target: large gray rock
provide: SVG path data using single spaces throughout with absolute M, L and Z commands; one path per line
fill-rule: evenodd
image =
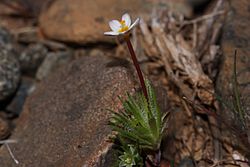
M 20 66 L 15 54 L 14 55 L 12 43 L 12 38 L 9 32 L 4 28 L 0 27 L 0 101 L 4 100 L 13 94 L 18 86 L 18 85 L 20 78 Z
M 116 59 L 99 56 L 83 57 L 60 69 L 51 75 L 40 84 L 32 95 L 28 97 L 16 128 L 11 138 L 18 140 L 18 143 L 10 145 L 14 154 L 20 163 L 19 167 L 61 167 L 65 166 L 70 167 L 107 166 L 106 155 L 112 144 L 106 141 L 111 131 L 107 124 L 110 114 L 106 109 L 119 110 L 121 106 L 118 96 L 124 95 L 134 89 L 135 84 L 133 75 L 130 71 L 129 63 Z M 0 166 L 5 166 L 12 167 L 16 166 L 5 147 L 0 147 Z

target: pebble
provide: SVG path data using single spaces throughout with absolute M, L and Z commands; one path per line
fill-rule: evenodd
M 27 74 L 33 76 L 35 75 L 36 71 L 39 67 L 43 61 L 46 57 L 48 52 L 48 49 L 42 44 L 38 43 L 36 44 L 30 44 L 21 54 L 18 58 L 19 58 L 20 66 L 21 66 L 21 70 L 23 74 Z
M 48 54 L 37 71 L 36 75 L 36 79 L 41 80 L 42 80 L 47 77 L 50 73 L 59 67 L 59 66 L 64 65 L 73 60 L 73 52 L 69 51 L 61 51 L 57 52 L 52 52 Z

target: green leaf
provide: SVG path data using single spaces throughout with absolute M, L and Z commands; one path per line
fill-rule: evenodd
M 123 154 L 119 156 L 120 164 L 119 162 L 119 167 L 128 167 L 137 166 L 139 167 L 143 165 L 143 160 L 141 156 L 140 156 L 136 146 L 135 146 L 131 144 L 127 145 L 129 146 L 123 147 L 125 148 Z
M 236 56 L 237 52 L 235 50 L 234 61 L 234 67 L 233 72 L 234 70 L 233 81 L 233 88 L 234 96 L 235 102 L 234 100 L 235 106 L 235 110 L 239 116 L 242 121 L 244 122 L 245 118 L 245 113 L 244 108 L 243 108 L 240 100 L 240 96 L 241 96 L 238 89 L 237 73 L 236 68 Z
M 166 119 L 169 115 L 169 113 L 163 114 L 161 113 L 157 104 L 155 92 L 154 91 L 148 80 L 146 80 L 146 86 L 148 93 L 148 101 L 145 97 L 143 93 L 138 93 L 134 96 L 128 95 L 128 99 L 122 102 L 124 111 L 116 112 L 112 112 L 112 116 L 109 123 L 112 129 L 118 133 L 117 136 L 125 142 L 132 143 L 138 143 L 140 149 L 148 149 L 154 151 L 159 149 L 161 142 L 162 134 L 166 125 Z

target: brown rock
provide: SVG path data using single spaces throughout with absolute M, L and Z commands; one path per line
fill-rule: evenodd
M 0 116 L 0 140 L 4 139 L 10 135 L 11 130 L 10 125 L 8 120 L 2 116 Z
M 34 24 L 34 20 L 36 23 L 36 19 L 33 19 L 37 17 L 38 17 L 39 13 L 51 2 L 55 0 L 11 0 L 13 1 L 5 0 L 1 0 L 0 5 L 0 21 L 1 19 L 0 25 L 12 32 L 16 32 L 15 36 L 16 35 L 20 35 L 21 33 L 19 32 L 25 33 L 29 33 L 34 32 L 32 28 L 32 31 L 22 31 L 23 29 L 28 27 L 33 28 Z
M 218 85 L 218 89 L 222 90 L 225 94 L 227 93 L 231 83 L 232 79 L 233 72 L 234 54 L 236 48 L 237 50 L 237 70 L 238 72 L 244 69 L 246 70 L 237 77 L 242 82 L 250 81 L 249 72 L 250 71 L 246 69 L 250 67 L 250 44 L 249 46 L 250 32 L 249 28 L 250 22 L 250 15 L 249 8 L 250 10 L 250 5 L 248 0 L 243 0 L 239 2 L 237 1 L 232 1 L 230 11 L 229 9 L 226 25 L 224 28 L 224 32 L 222 41 L 222 47 L 224 56 L 221 73 L 220 73 Z
M 120 60 L 99 56 L 83 57 L 60 69 L 54 73 L 40 84 L 32 95 L 28 97 L 18 123 L 16 129 L 11 138 L 18 140 L 18 143 L 10 145 L 14 154 L 20 163 L 19 167 L 60 167 L 65 166 L 69 167 L 96 166 L 108 166 L 105 161 L 105 154 L 110 148 L 112 144 L 107 141 L 107 137 L 111 131 L 107 124 L 109 113 L 106 109 L 118 110 L 121 106 L 118 96 L 125 94 L 133 89 L 135 84 L 128 63 Z M 0 166 L 16 166 L 5 147 L 0 147 Z
M 122 14 L 126 12 L 129 12 L 133 18 L 141 16 L 144 12 L 152 10 L 152 3 L 144 0 L 105 0 L 74 0 L 72 3 L 72 0 L 56 0 L 48 9 L 48 10 L 42 13 L 40 19 L 40 27 L 45 36 L 52 39 L 69 42 L 85 43 L 87 42 L 104 41 L 110 38 L 104 37 L 103 33 L 110 30 L 108 23 L 111 19 L 117 19 L 121 18 Z
M 47 5 L 53 1 L 55 0 L 41 0 L 43 1 L 39 0 L 17 0 L 18 3 L 31 14 L 34 16 L 36 16 L 45 8 L 46 8 Z

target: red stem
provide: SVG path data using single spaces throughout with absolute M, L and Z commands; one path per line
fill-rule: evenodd
M 131 44 L 129 36 L 126 36 L 125 39 L 132 59 L 137 72 L 140 82 L 143 92 L 143 93 L 147 100 L 148 100 L 148 96 L 147 91 L 144 80 L 139 64 L 134 51 L 132 44 Z

